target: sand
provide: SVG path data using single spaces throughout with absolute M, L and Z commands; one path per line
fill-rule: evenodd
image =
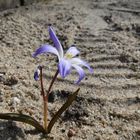
M 42 124 L 42 112 L 43 108 L 42 99 L 40 95 L 40 87 L 39 82 L 34 81 L 33 77 L 34 71 L 39 64 L 43 64 L 45 68 L 44 72 L 45 84 L 46 89 L 57 68 L 56 59 L 53 55 L 41 55 L 36 59 L 32 58 L 33 51 L 38 48 L 40 44 L 49 43 L 53 43 L 49 40 L 48 29 L 48 25 L 52 25 L 62 44 L 65 51 L 74 43 L 80 51 L 80 57 L 88 62 L 94 68 L 94 73 L 90 74 L 85 68 L 86 76 L 79 86 L 73 83 L 78 78 L 78 74 L 74 70 L 66 79 L 62 79 L 59 75 L 52 90 L 51 100 L 49 102 L 49 120 L 53 115 L 62 105 L 67 98 L 61 94 L 68 94 L 74 91 L 79 87 L 81 88 L 76 100 L 72 105 L 60 118 L 54 126 L 51 132 L 47 137 L 47 139 L 56 140 L 68 140 L 67 134 L 71 129 L 75 135 L 70 139 L 75 140 L 140 140 L 140 2 L 137 0 L 93 0 L 50 0 L 46 2 L 42 2 L 28 6 L 4 11 L 0 13 L 0 108 L 3 113 L 11 112 L 22 113 L 33 116 Z M 32 127 L 26 124 L 15 122 L 0 120 L 0 140 L 31 140 L 46 139 L 42 134 L 38 132 Z M 15 105 L 15 97 L 18 101 Z

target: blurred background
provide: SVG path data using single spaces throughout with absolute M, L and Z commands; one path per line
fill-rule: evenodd
M 38 0 L 0 0 L 0 10 L 3 10 L 11 8 L 16 8 L 17 7 L 26 5 L 31 4 L 34 2 L 40 1 Z

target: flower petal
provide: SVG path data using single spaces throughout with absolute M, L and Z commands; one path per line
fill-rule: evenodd
M 79 79 L 74 83 L 79 84 L 80 82 L 85 76 L 84 70 L 79 66 L 77 65 L 72 65 L 77 71 L 79 75 Z
M 66 58 L 68 59 L 72 58 L 80 53 L 78 49 L 76 47 L 72 46 L 73 47 L 70 47 L 67 51 L 65 55 Z
M 72 65 L 77 65 L 81 66 L 79 65 L 87 67 L 89 69 L 90 73 L 93 73 L 93 69 L 90 67 L 88 63 L 78 58 L 73 58 L 69 61 L 71 61 Z
M 49 33 L 50 37 L 54 44 L 54 45 L 58 51 L 61 58 L 63 57 L 63 50 L 62 46 L 55 33 L 53 29 L 51 28 L 53 27 L 49 27 Z
M 41 45 L 41 47 L 36 50 L 33 54 L 32 56 L 35 57 L 40 54 L 45 53 L 51 53 L 57 55 L 60 60 L 60 58 L 59 54 L 57 50 L 57 49 L 51 46 L 51 45 L 43 44 L 45 45 Z
M 39 80 L 40 72 L 40 66 L 38 66 L 34 73 L 34 78 L 36 81 Z
M 59 70 L 59 72 L 62 78 L 65 78 L 70 72 L 71 67 L 71 63 L 68 61 L 64 59 L 61 59 L 58 66 Z

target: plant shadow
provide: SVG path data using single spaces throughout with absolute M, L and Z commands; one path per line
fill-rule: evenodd
M 38 137 L 40 137 L 39 139 L 41 140 L 45 138 L 45 139 L 50 140 L 53 138 L 49 137 L 46 133 L 46 135 L 41 133 L 35 129 L 28 130 L 24 129 L 21 128 L 16 125 L 16 122 L 12 121 L 4 121 L 0 120 L 0 140 L 20 140 L 18 139 L 23 140 L 27 140 L 27 136 L 28 134 L 33 135 L 41 135 Z
M 12 121 L 4 121 L 0 120 L 0 139 L 3 140 L 17 140 L 21 139 L 22 140 L 26 140 L 25 133 L 24 132 L 20 127 L 16 126 L 16 123 Z

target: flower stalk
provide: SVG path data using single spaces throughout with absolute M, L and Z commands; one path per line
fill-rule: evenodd
M 39 67 L 40 71 L 40 80 L 41 90 L 41 94 L 43 98 L 44 110 L 44 128 L 47 132 L 48 122 L 48 97 L 51 91 L 53 85 L 58 75 L 59 71 L 60 70 L 57 70 L 54 76 L 55 77 L 53 77 L 48 89 L 47 94 L 45 93 L 43 83 L 43 67 L 41 66 Z
M 47 114 L 48 110 L 47 112 L 48 108 L 48 102 L 47 104 L 48 101 L 45 94 L 43 83 L 43 72 L 42 71 L 43 67 L 41 65 L 40 68 L 40 78 L 41 90 L 41 94 L 43 98 L 44 110 L 44 129 L 47 130 L 47 124 L 48 112 Z
M 57 70 L 51 82 L 47 92 L 47 96 L 45 97 L 48 97 L 51 91 L 51 89 L 59 73 L 59 70 Z
M 40 73 L 40 80 L 41 90 L 41 94 L 43 98 L 44 101 L 45 99 L 45 93 L 43 83 L 43 72 L 42 71 L 43 67 L 41 66 L 39 67 Z
M 48 100 L 45 100 L 44 103 L 44 128 L 47 132 L 48 120 Z

